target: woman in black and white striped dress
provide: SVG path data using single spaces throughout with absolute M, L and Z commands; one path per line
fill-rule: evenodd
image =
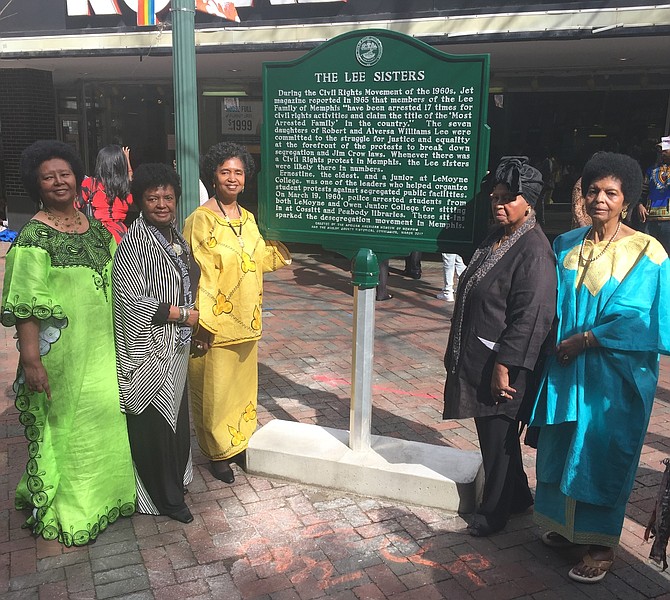
M 199 270 L 182 235 L 174 228 L 176 205 L 181 193 L 179 177 L 169 166 L 160 164 L 144 164 L 136 169 L 131 191 L 142 212 L 129 229 L 115 255 L 113 271 L 113 288 L 117 366 L 122 409 L 127 413 L 128 430 L 137 483 L 137 511 L 145 514 L 164 515 L 185 523 L 194 520 L 184 500 L 184 488 L 192 479 L 186 376 L 192 329 L 198 322 L 198 311 L 192 307 L 199 276 Z

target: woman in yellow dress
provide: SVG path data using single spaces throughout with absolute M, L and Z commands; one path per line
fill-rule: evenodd
M 199 447 L 210 460 L 213 476 L 227 483 L 232 483 L 235 477 L 229 462 L 245 450 L 257 424 L 256 414 L 258 381 L 257 347 L 262 331 L 263 274 L 291 263 L 290 253 L 281 243 L 265 241 L 260 234 L 253 215 L 238 205 L 237 198 L 244 189 L 246 179 L 253 174 L 254 162 L 245 147 L 230 143 L 219 143 L 209 149 L 203 160 L 204 177 L 211 177 L 215 195 L 198 208 L 185 221 L 184 235 L 201 270 L 196 306 L 200 316 L 198 330 L 195 334 L 188 374 L 191 396 L 193 420 Z

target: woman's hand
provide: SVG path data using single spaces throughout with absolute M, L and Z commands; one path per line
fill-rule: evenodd
M 179 324 L 179 320 L 181 317 L 181 309 L 185 309 L 188 313 L 188 318 L 180 325 L 185 325 L 189 327 L 194 327 L 198 324 L 199 320 L 199 312 L 196 308 L 181 307 L 172 305 L 169 309 L 168 316 L 168 321 L 175 322 Z
M 214 336 L 211 332 L 201 326 L 193 334 L 191 342 L 191 355 L 195 357 L 203 356 L 209 349 L 212 345 Z
M 641 203 L 638 203 L 637 208 L 638 216 L 639 220 L 641 223 L 645 223 L 647 219 L 648 212 L 645 205 Z
M 133 175 L 133 171 L 130 159 L 130 148 L 127 146 L 123 146 L 122 151 L 124 155 L 126 160 L 129 177 L 132 181 Z
M 20 363 L 23 368 L 26 386 L 30 392 L 42 392 L 46 393 L 47 399 L 51 401 L 51 393 L 47 373 L 41 361 L 39 349 L 39 340 L 40 322 L 34 316 L 27 319 L 17 319 L 16 327 L 19 344 L 20 359 Z
M 499 363 L 495 363 L 493 370 L 491 382 L 491 394 L 496 404 L 507 402 L 507 400 L 512 399 L 517 390 L 509 385 L 509 369 L 504 365 Z
M 191 308 L 189 310 L 189 315 L 186 321 L 185 320 L 185 325 L 189 326 L 190 327 L 194 327 L 199 321 L 199 312 L 197 309 Z
M 556 354 L 559 362 L 563 367 L 571 363 L 585 348 L 584 337 L 584 333 L 579 333 L 573 335 L 566 339 L 561 341 L 556 347 Z
M 26 385 L 31 392 L 46 393 L 47 399 L 51 401 L 51 395 L 47 372 L 42 363 L 41 360 L 26 362 L 22 360 L 21 363 L 24 371 L 25 381 Z

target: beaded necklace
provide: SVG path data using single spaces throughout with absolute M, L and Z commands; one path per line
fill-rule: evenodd
M 62 226 L 67 230 L 77 228 L 82 225 L 81 214 L 77 209 L 73 217 L 59 217 L 54 214 L 45 206 L 43 210 L 49 222 L 53 224 L 53 227 L 57 229 Z
M 606 251 L 612 242 L 618 234 L 621 226 L 621 221 L 619 221 L 616 229 L 613 235 L 609 240 L 606 245 L 603 249 L 597 256 L 588 258 L 584 258 L 584 247 L 585 241 L 591 233 L 594 227 L 590 227 L 583 239 L 581 243 L 580 252 L 580 257 L 582 261 L 588 264 L 600 258 Z M 595 238 L 594 240 L 594 246 L 595 244 Z
M 239 234 L 235 229 L 220 200 L 215 195 L 215 200 L 225 219 L 228 225 L 231 229 L 237 238 L 240 248 L 244 248 L 244 241 L 242 237 L 242 230 L 243 226 L 241 210 L 240 209 L 236 202 L 237 209 L 240 216 Z

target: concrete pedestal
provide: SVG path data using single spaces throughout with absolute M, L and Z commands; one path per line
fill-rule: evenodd
M 274 419 L 258 430 L 252 437 L 246 453 L 246 470 L 252 474 L 285 479 L 369 496 L 386 498 L 408 504 L 433 507 L 461 513 L 473 512 L 480 497 L 483 484 L 482 462 L 480 453 L 387 437 L 372 435 L 371 449 L 354 453 L 348 446 L 349 432 L 315 425 Z

